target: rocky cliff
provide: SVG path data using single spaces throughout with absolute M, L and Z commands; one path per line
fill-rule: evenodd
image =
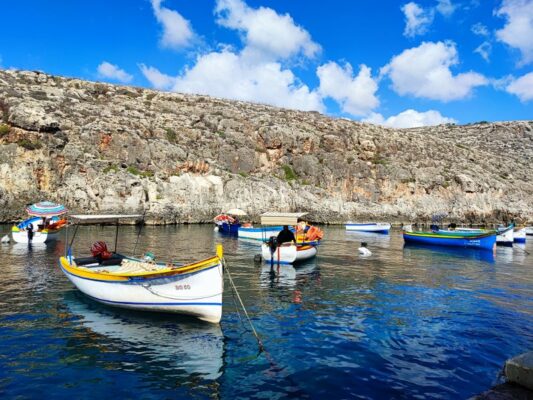
M 396 221 L 428 220 L 435 213 L 445 213 L 457 221 L 494 221 L 513 217 L 519 220 L 533 220 L 533 187 L 531 170 L 533 159 L 533 121 L 477 124 L 465 126 L 446 125 L 406 130 L 395 130 L 322 115 L 209 97 L 171 93 L 64 78 L 28 71 L 0 71 L 0 220 L 7 221 L 19 218 L 26 203 L 46 199 L 64 203 L 73 210 L 87 212 L 146 211 L 152 223 L 205 222 L 224 209 L 239 206 L 255 216 L 266 210 L 309 211 L 312 220 L 333 222 L 374 219 Z

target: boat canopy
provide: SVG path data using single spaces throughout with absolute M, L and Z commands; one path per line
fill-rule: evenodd
M 267 212 L 261 215 L 261 225 L 291 225 L 293 226 L 298 224 L 298 219 L 308 214 L 306 212 L 294 213 Z
M 47 217 L 58 216 L 67 213 L 68 211 L 66 207 L 62 205 L 47 201 L 41 201 L 43 202 L 36 203 L 27 207 L 26 210 L 29 215 L 34 216 L 43 217 Z
M 237 208 L 234 208 L 227 211 L 226 214 L 238 216 L 246 216 L 247 214 L 246 212 L 242 210 Z

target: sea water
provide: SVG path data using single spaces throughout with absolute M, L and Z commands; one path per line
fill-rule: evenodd
M 226 278 L 222 324 L 214 325 L 179 316 L 127 311 L 97 304 L 81 295 L 58 269 L 58 257 L 64 253 L 65 237 L 46 245 L 0 245 L 0 397 L 5 398 L 191 398 L 321 398 L 411 399 L 415 398 L 462 399 L 483 391 L 495 383 L 506 358 L 533 349 L 533 254 L 533 242 L 492 252 L 441 248 L 405 247 L 399 231 L 387 235 L 347 232 L 341 227 L 325 228 L 325 238 L 316 259 L 295 267 L 253 263 L 255 255 L 261 252 L 257 243 L 220 235 L 210 226 L 145 227 L 138 242 L 135 253 L 152 252 L 159 261 L 188 262 L 213 256 L 216 243 L 223 243 L 228 267 L 266 352 L 259 353 L 258 346 Z M 103 239 L 113 249 L 114 227 L 80 227 L 75 240 L 74 254 L 88 255 L 91 243 Z M 118 251 L 133 252 L 139 229 L 128 226 L 120 228 Z M 357 249 L 362 241 L 367 241 L 372 257 L 359 257 Z

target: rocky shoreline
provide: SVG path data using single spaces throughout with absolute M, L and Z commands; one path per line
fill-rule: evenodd
M 533 220 L 533 186 L 531 170 L 533 159 L 533 121 L 481 123 L 464 126 L 447 125 L 399 130 L 328 117 L 314 112 L 302 112 L 249 103 L 63 78 L 37 72 L 0 70 L 0 222 L 9 222 L 22 218 L 25 204 L 45 199 L 63 203 L 76 212 L 145 212 L 148 224 L 209 223 L 213 216 L 226 209 L 236 207 L 244 209 L 255 219 L 264 211 L 307 211 L 311 220 L 324 223 L 343 223 L 348 220 L 384 220 L 397 223 L 428 222 L 434 214 L 447 214 L 447 220 L 462 223 L 493 223 L 512 219 L 524 223 Z

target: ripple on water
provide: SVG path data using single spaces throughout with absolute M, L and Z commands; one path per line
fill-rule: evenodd
M 125 397 L 160 398 L 176 397 L 267 398 L 307 397 L 314 398 L 465 398 L 488 388 L 494 382 L 504 360 L 533 346 L 533 264 L 522 250 L 498 249 L 497 253 L 404 247 L 400 235 L 362 235 L 328 227 L 317 259 L 295 268 L 253 264 L 253 255 L 260 253 L 259 245 L 218 235 L 210 226 L 183 226 L 179 227 L 147 227 L 137 249 L 150 249 L 161 260 L 189 261 L 212 256 L 216 242 L 222 242 L 236 284 L 268 352 L 258 356 L 258 346 L 237 308 L 227 281 L 221 326 L 213 326 L 183 317 L 146 314 L 114 309 L 97 304 L 79 294 L 57 268 L 57 257 L 63 253 L 64 241 L 42 246 L 3 245 L 0 292 L 0 392 L 7 397 L 32 397 L 45 392 L 54 398 Z M 102 237 L 112 244 L 115 232 L 109 227 L 80 228 L 75 251 L 87 254 L 90 244 Z M 133 227 L 123 227 L 119 245 L 132 252 L 138 231 Z M 361 259 L 355 251 L 361 241 L 366 241 L 374 256 Z

